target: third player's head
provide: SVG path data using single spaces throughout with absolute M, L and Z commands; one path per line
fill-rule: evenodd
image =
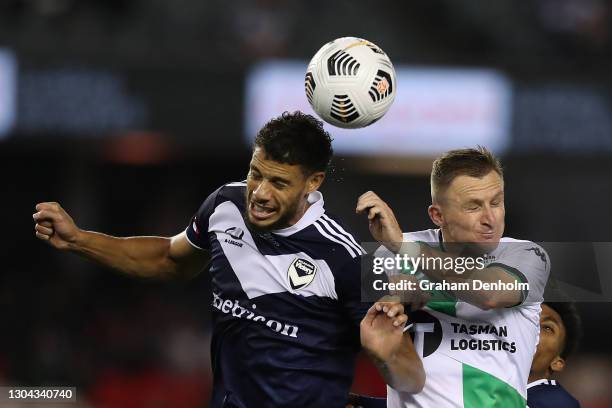
M 542 308 L 540 316 L 540 339 L 532 363 L 529 379 L 530 382 L 544 378 L 550 378 L 552 374 L 562 371 L 564 369 L 568 356 L 576 349 L 581 333 L 581 321 L 573 302 L 548 302 L 542 304 Z
M 497 246 L 503 234 L 505 224 L 504 191 L 503 173 L 499 160 L 482 146 L 475 149 L 463 149 L 449 151 L 434 161 L 431 176 L 431 184 L 432 204 L 428 210 L 432 221 L 441 228 L 445 242 L 479 243 L 489 250 Z
M 247 199 L 246 217 L 249 223 L 256 228 L 267 230 L 280 229 L 294 224 L 300 219 L 308 207 L 308 195 L 319 188 L 322 183 L 333 153 L 330 135 L 323 128 L 322 122 L 309 115 L 298 112 L 291 113 L 285 112 L 281 116 L 270 121 L 260 130 L 256 137 L 247 180 Z

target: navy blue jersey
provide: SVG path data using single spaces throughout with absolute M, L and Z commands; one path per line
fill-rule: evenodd
M 555 380 L 541 379 L 528 384 L 527 389 L 528 396 L 527 403 L 528 408 L 579 408 L 580 406 L 579 402 L 570 394 Z
M 359 323 L 370 305 L 361 302 L 360 279 L 362 249 L 355 238 L 336 220 L 324 212 L 322 193 L 314 192 L 309 197 L 310 205 L 303 217 L 295 224 L 285 229 L 269 232 L 258 232 L 245 224 L 246 183 L 225 184 L 206 199 L 187 228 L 187 237 L 193 246 L 210 251 L 211 261 L 209 271 L 212 279 L 213 333 L 211 348 L 214 380 L 211 406 L 264 407 L 342 407 L 346 401 L 352 379 L 355 355 L 359 348 Z
M 383 397 L 374 397 L 352 394 L 349 397 L 348 405 L 354 408 L 387 408 L 387 399 Z

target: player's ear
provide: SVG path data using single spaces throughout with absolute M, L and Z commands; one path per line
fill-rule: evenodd
M 551 371 L 554 372 L 560 372 L 564 369 L 565 365 L 565 360 L 560 356 L 556 356 L 552 361 L 549 366 Z
M 325 172 L 314 172 L 308 177 L 307 182 L 307 193 L 310 193 L 315 191 L 318 190 L 324 180 L 325 176 Z
M 444 225 L 444 219 L 440 206 L 436 204 L 433 204 L 428 207 L 428 213 L 432 221 L 436 226 L 441 227 Z

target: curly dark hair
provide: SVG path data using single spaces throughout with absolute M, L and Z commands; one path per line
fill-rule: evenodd
M 545 301 L 544 304 L 545 304 L 558 313 L 564 325 L 566 334 L 560 356 L 565 359 L 577 349 L 582 335 L 582 324 L 581 319 L 574 302 L 570 301 L 551 302 Z
M 306 174 L 311 174 L 317 171 L 327 171 L 333 154 L 332 139 L 328 132 L 324 130 L 323 123 L 312 116 L 298 111 L 291 113 L 286 111 L 280 116 L 269 121 L 260 130 L 255 138 L 254 147 L 261 147 L 265 152 L 267 158 L 281 163 L 293 165 L 301 165 Z

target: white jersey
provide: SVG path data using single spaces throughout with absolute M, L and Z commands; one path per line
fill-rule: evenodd
M 529 372 L 539 338 L 539 314 L 544 290 L 550 270 L 550 264 L 546 252 L 534 242 L 502 238 L 499 246 L 489 254 L 487 266 L 499 266 L 516 276 L 519 280 L 529 284 L 529 289 L 518 306 L 507 308 L 484 310 L 470 304 L 450 298 L 444 301 L 430 301 L 424 309 L 410 314 L 410 331 L 417 352 L 421 356 L 426 374 L 426 382 L 423 390 L 417 394 L 400 393 L 388 386 L 387 406 L 393 407 L 525 407 L 527 395 L 526 389 Z M 421 241 L 444 249 L 440 230 L 434 229 L 404 234 L 404 241 Z M 379 250 L 378 255 L 382 255 L 384 248 Z

